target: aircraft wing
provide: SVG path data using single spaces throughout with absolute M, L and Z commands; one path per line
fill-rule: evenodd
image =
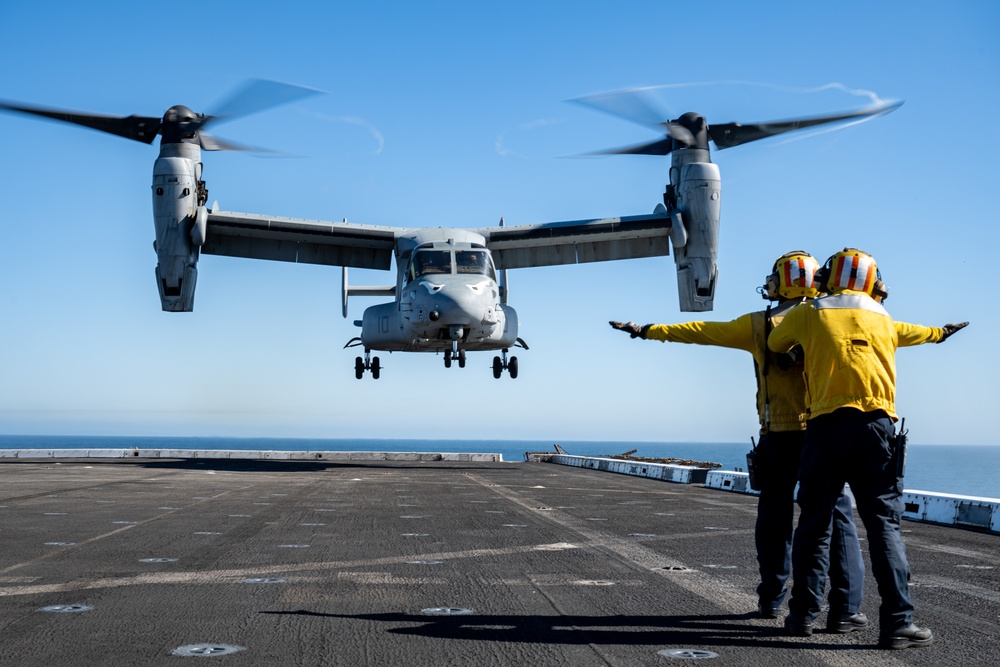
M 386 270 L 390 269 L 396 237 L 401 228 L 269 216 L 216 210 L 208 213 L 206 239 L 200 251 L 207 254 L 258 259 Z
M 498 269 L 510 269 L 661 256 L 669 255 L 669 237 L 671 229 L 671 220 L 661 205 L 653 214 L 525 225 L 492 227 L 474 230 L 484 236 Z

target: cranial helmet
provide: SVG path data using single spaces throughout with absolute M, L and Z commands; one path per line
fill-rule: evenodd
M 815 278 L 820 267 L 816 259 L 804 251 L 798 250 L 784 254 L 777 259 L 772 269 L 772 273 L 766 277 L 762 292 L 763 297 L 768 300 L 789 299 L 800 297 L 816 297 L 819 291 Z
M 880 301 L 888 297 L 888 289 L 881 279 L 880 273 L 873 257 L 866 252 L 853 248 L 846 248 L 829 258 L 820 272 L 818 279 L 820 289 L 833 294 L 846 290 L 854 290 L 863 292 Z

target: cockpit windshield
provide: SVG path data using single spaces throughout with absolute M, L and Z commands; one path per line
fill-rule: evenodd
M 407 283 L 419 277 L 432 274 L 452 274 L 452 250 L 421 249 L 413 253 L 407 274 Z M 486 249 L 476 249 L 466 250 L 454 251 L 455 264 L 458 274 L 484 275 L 496 281 L 496 274 L 490 254 Z
M 487 250 L 458 250 L 456 253 L 456 260 L 457 272 L 460 274 L 475 274 L 484 275 L 496 280 L 494 269 L 490 255 Z
M 414 254 L 411 262 L 409 272 L 409 279 L 412 280 L 417 277 L 430 274 L 452 274 L 451 256 L 451 252 L 447 250 L 420 250 Z

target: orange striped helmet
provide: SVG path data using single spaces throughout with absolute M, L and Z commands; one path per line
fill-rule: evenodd
M 874 258 L 866 252 L 853 248 L 846 248 L 829 258 L 824 266 L 821 277 L 821 289 L 832 294 L 847 290 L 861 291 L 879 300 L 887 298 L 887 289 L 882 280 Z
M 815 258 L 804 251 L 796 250 L 783 255 L 776 260 L 771 273 L 766 279 L 763 291 L 764 298 L 770 300 L 776 300 L 780 298 L 788 299 L 802 297 L 814 297 L 818 295 L 818 285 L 815 278 L 820 267 L 818 262 Z

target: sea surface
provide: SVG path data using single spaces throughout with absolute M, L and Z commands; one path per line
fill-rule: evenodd
M 78 449 L 106 448 L 240 450 L 489 452 L 502 454 L 504 461 L 524 462 L 524 452 L 554 452 L 554 441 L 500 440 L 393 440 L 371 439 L 291 439 L 269 438 L 82 436 L 46 436 L 0 435 L 0 449 Z M 911 445 L 908 449 L 905 479 L 905 488 L 980 497 L 1000 498 L 1000 445 Z M 666 457 L 718 463 L 726 470 L 746 470 L 745 456 L 750 444 L 726 443 L 662 443 L 605 441 L 597 442 L 559 441 L 559 445 L 568 453 L 580 455 L 610 455 L 637 450 L 634 455 L 655 458 Z

